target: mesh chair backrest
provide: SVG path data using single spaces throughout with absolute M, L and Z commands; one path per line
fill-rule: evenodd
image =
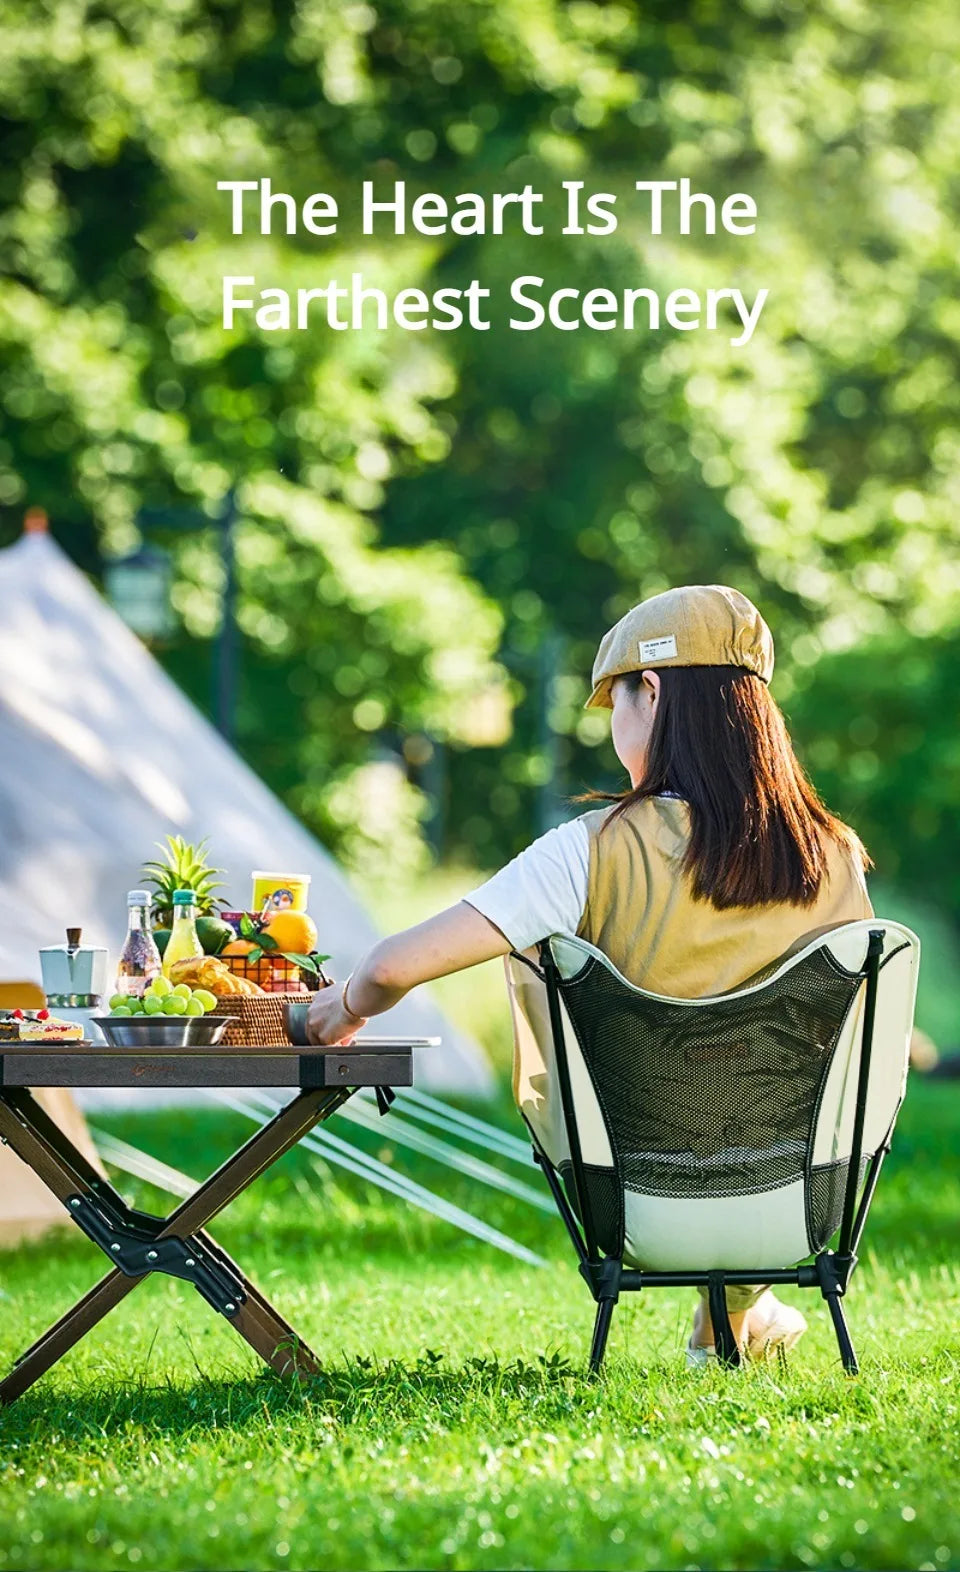
M 554 1042 L 544 979 L 533 959 L 533 952 L 527 952 L 526 960 L 509 955 L 505 961 L 515 1037 L 513 1095 L 537 1145 L 566 1180 L 570 1177 L 570 1145 L 560 1095 Z M 562 997 L 559 1012 L 576 1111 L 581 1154 L 588 1175 L 593 1212 L 607 1242 L 615 1240 L 622 1231 L 622 1194 L 607 1125 L 575 1031 Z
M 730 1268 L 745 1224 L 782 1240 L 794 1260 L 823 1245 L 838 1225 L 850 1153 L 862 1020 L 864 959 L 869 931 L 883 931 L 884 948 L 864 1143 L 865 1156 L 873 1153 L 891 1128 L 902 1095 L 915 989 L 918 943 L 910 931 L 886 921 L 853 923 L 822 936 L 757 986 L 707 1000 L 676 1000 L 648 993 L 629 983 L 600 951 L 580 940 L 554 937 L 549 946 L 559 971 L 564 1033 L 592 1208 L 605 1250 L 643 1249 L 637 1231 L 660 1238 L 660 1257 L 687 1247 L 670 1242 L 676 1229 L 702 1244 L 706 1229 Z M 514 961 L 511 982 L 518 1029 L 518 1101 L 546 1155 L 563 1173 L 569 1169 L 569 1145 L 553 1080 L 555 1068 L 541 980 Z M 529 1074 L 531 1048 L 524 1030 L 540 1049 L 540 1073 Z

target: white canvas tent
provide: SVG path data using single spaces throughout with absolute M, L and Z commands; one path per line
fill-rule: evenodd
M 209 835 L 215 861 L 229 870 L 233 880 L 224 893 L 233 908 L 248 904 L 250 869 L 266 866 L 311 874 L 311 909 L 336 975 L 344 976 L 377 936 L 372 921 L 335 863 L 204 719 L 49 535 L 37 532 L 0 553 L 0 971 L 0 979 L 39 979 L 38 947 L 63 941 L 65 926 L 82 926 L 85 942 L 106 945 L 115 959 L 123 939 L 126 890 L 140 881 L 140 865 L 168 832 L 192 839 Z M 493 1081 L 480 1047 L 444 1019 L 427 994 L 413 994 L 377 1023 L 379 1029 L 443 1037 L 443 1047 L 423 1051 L 417 1071 L 419 1085 L 486 1094 Z
M 0 1145 L 0 1249 L 43 1234 L 49 1227 L 70 1223 L 66 1210 L 33 1172 L 8 1146 Z M 46 1111 L 84 1155 L 100 1169 L 100 1163 L 83 1115 L 67 1090 L 43 1090 L 34 1094 Z

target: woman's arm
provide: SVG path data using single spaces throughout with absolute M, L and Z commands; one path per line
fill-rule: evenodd
M 348 978 L 346 1008 L 341 984 L 320 991 L 311 1006 L 307 1027 L 309 1040 L 317 1044 L 347 1043 L 370 1016 L 390 1008 L 414 986 L 528 946 L 553 933 L 576 932 L 588 895 L 589 839 L 585 820 L 578 819 L 548 831 L 464 900 L 427 921 L 378 943 Z
M 318 1045 L 348 1042 L 369 1017 L 389 1009 L 415 986 L 509 953 L 512 945 L 502 932 L 468 903 L 463 901 L 428 920 L 377 943 L 358 965 L 349 980 L 346 1008 L 343 999 L 343 983 L 321 990 L 315 997 L 308 1014 L 307 1040 Z

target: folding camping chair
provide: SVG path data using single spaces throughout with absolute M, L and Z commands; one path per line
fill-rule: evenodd
M 831 929 L 749 986 L 720 996 L 685 1001 L 653 994 L 631 984 L 597 948 L 582 940 L 555 935 L 525 956 L 514 952 L 506 962 L 516 1041 L 514 1092 L 542 1168 L 597 1306 L 589 1368 L 599 1371 L 619 1293 L 655 1287 L 706 1287 L 719 1360 L 729 1366 L 741 1361 L 725 1305 L 727 1284 L 787 1284 L 820 1289 L 830 1311 L 844 1369 L 854 1375 L 859 1369 L 841 1303 L 857 1261 L 857 1250 L 905 1088 L 920 944 L 909 928 L 875 918 Z M 837 1249 L 826 1248 L 839 1226 Z

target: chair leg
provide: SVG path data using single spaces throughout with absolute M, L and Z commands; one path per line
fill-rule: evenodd
M 721 1273 L 710 1273 L 708 1281 L 708 1302 L 714 1334 L 714 1342 L 719 1363 L 729 1368 L 739 1367 L 741 1363 L 740 1349 L 732 1331 L 726 1301 L 726 1287 Z
M 602 1365 L 616 1301 L 615 1299 L 604 1297 L 598 1303 L 591 1348 L 589 1366 L 591 1374 L 598 1374 Z
M 849 1333 L 839 1293 L 833 1292 L 824 1295 L 830 1312 L 844 1370 L 848 1375 L 857 1375 L 859 1371 L 858 1359 Z

